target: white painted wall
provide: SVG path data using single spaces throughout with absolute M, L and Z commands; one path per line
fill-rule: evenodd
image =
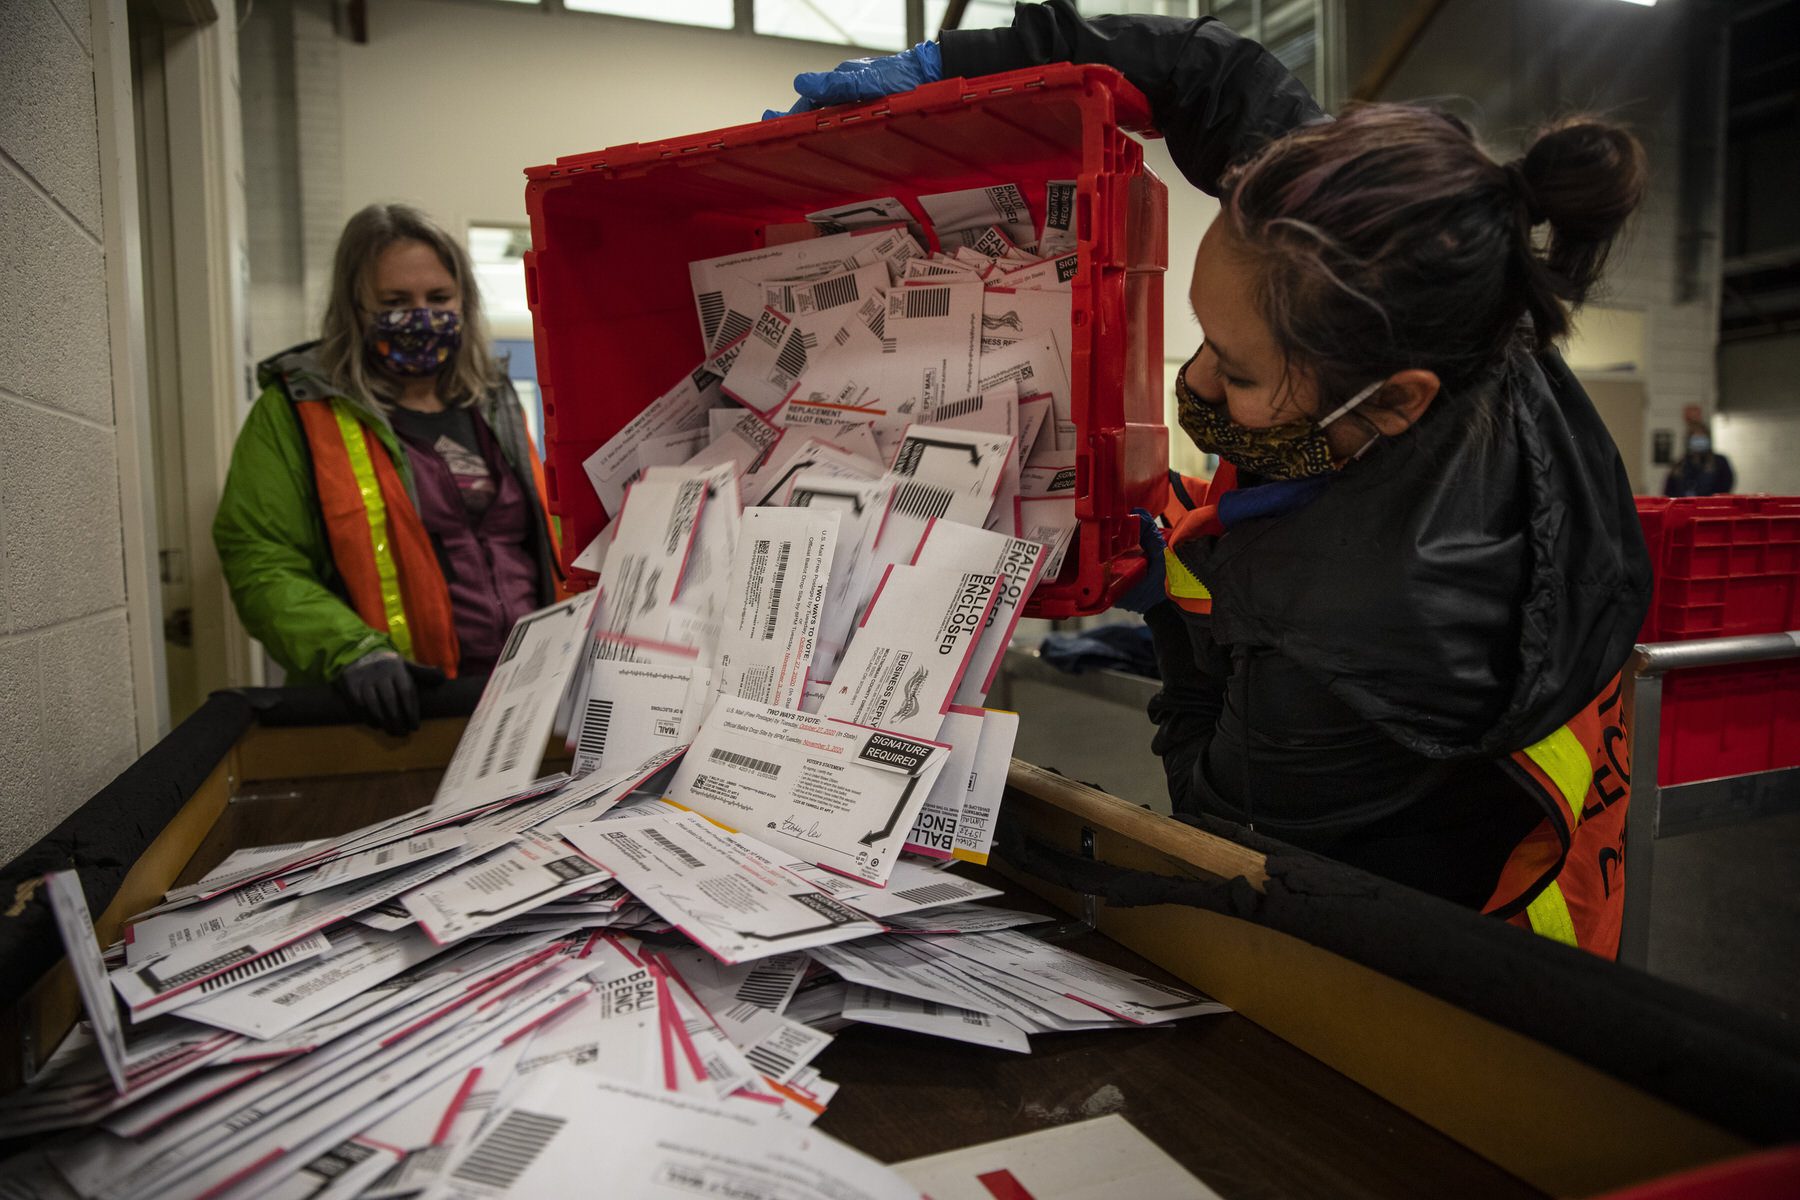
M 763 110 L 792 103 L 791 78 L 799 71 L 829 68 L 845 55 L 834 47 L 587 14 L 523 11 L 500 5 L 421 0 L 385 0 L 369 8 L 369 44 L 340 43 L 343 217 L 370 201 L 401 200 L 416 203 L 456 230 L 473 223 L 524 223 L 524 168 L 621 143 L 679 136 L 759 119 Z
M 0 372 L 0 860 L 8 860 L 41 836 L 133 760 L 138 748 L 122 531 L 119 453 L 108 308 L 93 36 L 87 0 L 8 0 L 0 5 L 0 46 L 7 47 L 0 75 Z
M 1719 350 L 1721 401 L 1712 426 L 1718 449 L 1729 457 L 1736 473 L 1738 492 L 1800 495 L 1800 377 L 1794 366 L 1800 362 L 1800 333 L 1724 344 Z

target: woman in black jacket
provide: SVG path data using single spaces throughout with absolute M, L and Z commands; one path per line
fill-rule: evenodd
M 1147 95 L 1177 166 L 1224 207 L 1200 247 L 1189 297 L 1206 338 L 1179 377 L 1183 429 L 1227 464 L 1202 507 L 1172 535 L 1170 600 L 1149 608 L 1164 685 L 1151 710 L 1176 812 L 1215 815 L 1609 955 L 1616 949 L 1627 781 L 1616 681 L 1647 607 L 1650 571 L 1624 468 L 1590 401 L 1554 350 L 1644 187 L 1643 151 L 1629 134 L 1598 120 L 1571 120 L 1543 133 L 1517 162 L 1495 163 L 1459 120 L 1421 107 L 1371 104 L 1331 122 L 1272 55 L 1213 20 L 1080 16 L 1067 0 L 1018 7 L 1011 29 L 944 33 L 941 43 L 796 79 L 803 107 L 872 97 L 920 83 L 1066 61 L 1111 65 Z

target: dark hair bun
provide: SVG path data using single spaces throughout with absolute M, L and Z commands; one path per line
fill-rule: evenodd
M 1642 199 L 1647 185 L 1647 168 L 1643 146 L 1631 133 L 1616 125 L 1591 117 L 1574 117 L 1542 130 L 1523 158 L 1510 166 L 1523 182 L 1531 223 L 1548 222 L 1550 233 L 1541 253 L 1528 252 L 1534 261 L 1532 310 L 1542 340 L 1566 333 L 1569 319 L 1562 305 L 1580 305 L 1599 278 L 1614 240 Z
M 1552 237 L 1550 266 L 1556 270 L 1556 243 L 1573 252 L 1583 243 L 1603 246 L 1612 240 L 1641 201 L 1648 182 L 1644 150 L 1638 140 L 1623 128 L 1589 117 L 1575 117 L 1542 131 L 1519 164 L 1536 216 L 1550 223 Z M 1599 268 L 1597 262 L 1591 271 L 1565 271 L 1572 282 L 1591 283 Z

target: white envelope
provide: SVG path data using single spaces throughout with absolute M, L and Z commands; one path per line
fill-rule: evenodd
M 125 1039 L 111 988 L 108 983 L 85 897 L 76 871 L 67 870 L 48 873 L 43 880 L 52 913 L 109 1077 L 119 1094 L 127 1091 Z
M 739 475 L 748 474 L 772 452 L 786 432 L 751 410 L 732 410 L 739 414 L 723 433 L 683 464 L 687 471 L 705 471 L 727 463 L 733 464 Z
M 891 345 L 878 393 L 886 408 L 895 413 L 927 412 L 949 399 L 959 399 L 980 390 L 982 289 L 975 281 L 910 282 L 890 292 L 883 338 Z
M 886 882 L 918 811 L 942 769 L 949 749 L 940 743 L 834 720 L 797 710 L 722 697 L 698 733 L 667 792 L 670 800 L 734 829 L 742 829 L 787 855 L 878 886 Z
M 331 948 L 323 956 L 293 965 L 246 986 L 232 988 L 181 1010 L 181 1017 L 258 1039 L 273 1038 L 325 1014 L 346 1001 L 370 991 L 439 953 L 441 949 L 417 928 L 391 933 L 343 926 L 333 931 Z
M 574 1196 L 594 1193 L 596 1145 L 606 1145 L 604 1180 L 608 1194 L 640 1200 L 689 1200 L 696 1195 L 776 1197 L 791 1200 L 919 1200 L 918 1190 L 881 1164 L 821 1134 L 762 1123 L 692 1096 L 677 1096 L 596 1077 L 565 1065 L 544 1071 L 496 1113 L 482 1138 L 449 1180 L 455 1195 L 475 1200 L 504 1196 Z
M 690 660 L 660 664 L 599 660 L 592 665 L 580 734 L 577 738 L 572 772 L 579 777 L 606 770 L 608 763 L 640 762 L 654 753 L 688 745 L 713 692 L 711 670 Z
M 1074 498 L 1071 493 L 1060 492 L 1052 495 L 1038 496 L 1021 495 L 1018 500 L 1019 526 L 1021 538 L 1045 544 L 1047 552 L 1042 565 L 1042 578 L 1052 580 L 1058 577 L 1067 553 L 1073 543 L 1078 525 Z
M 670 606 L 678 598 L 710 489 L 708 481 L 696 473 L 683 478 L 648 477 L 629 487 L 602 575 L 605 598 L 596 626 L 604 632 L 661 641 L 667 638 Z
M 879 888 L 810 864 L 789 861 L 784 868 L 857 911 L 885 923 L 895 917 L 1001 895 L 999 889 L 911 858 L 902 858 L 895 865 L 884 888 Z
M 799 703 L 812 659 L 838 530 L 837 513 L 809 508 L 747 508 L 727 591 L 715 689 L 720 696 L 744 698 L 788 708 Z
M 832 679 L 849 640 L 861 596 L 874 590 L 873 541 L 890 492 L 885 482 L 844 479 L 808 472 L 795 477 L 788 499 L 789 505 L 833 512 L 839 519 L 838 534 L 833 552 L 830 576 L 822 609 L 811 673 L 816 679 Z
M 532 830 L 520 833 L 513 842 L 401 896 L 402 902 L 433 942 L 443 946 L 564 895 L 586 890 L 607 879 L 604 872 L 558 837 Z
M 987 708 L 983 713 L 981 728 L 974 761 L 967 777 L 967 792 L 963 800 L 954 839 L 953 854 L 957 859 L 982 864 L 987 863 L 999 811 L 1004 796 L 1019 724 L 1018 713 Z
M 1025 1032 L 999 1016 L 852 984 L 847 995 L 843 1015 L 849 1020 L 906 1030 L 1024 1054 L 1030 1053 L 1029 1040 Z
M 997 224 L 1003 227 L 1012 241 L 1022 246 L 1036 245 L 1036 228 L 1023 196 L 1017 184 L 1008 184 L 918 196 L 919 201 L 941 242 L 945 233 Z
M 1043 257 L 1053 257 L 1076 251 L 1078 243 L 1075 227 L 1077 180 L 1052 180 L 1047 183 L 1046 211 L 1037 246 L 1037 253 Z
M 722 962 L 736 963 L 881 932 L 879 926 L 778 866 L 787 857 L 751 837 L 725 831 L 697 814 L 672 811 L 662 814 L 565 827 L 560 832 L 579 848 L 611 871 L 636 897 Z
M 1007 647 L 1042 572 L 1046 549 L 1041 543 L 946 522 L 936 522 L 915 556 L 914 565 L 950 571 L 983 570 L 998 577 L 996 598 L 966 672 L 955 694 L 957 704 L 980 706 L 996 679 Z
M 618 516 L 625 486 L 640 468 L 637 457 L 639 447 L 649 438 L 705 428 L 710 401 L 709 394 L 717 395 L 717 380 L 698 369 L 685 376 L 673 389 L 654 400 L 583 462 L 583 466 L 609 518 Z
M 1053 258 L 1047 258 L 1040 262 L 1003 273 L 995 280 L 1005 286 L 1025 290 L 1035 289 L 1068 293 L 1079 269 L 1079 254 L 1072 251 Z
M 891 566 L 849 647 L 819 713 L 906 736 L 934 739 L 971 659 L 996 596 L 997 575 L 978 571 L 948 572 L 929 567 Z
M 982 727 L 982 710 L 954 705 L 945 716 L 937 739 L 951 746 L 944 768 L 928 794 L 907 837 L 905 851 L 926 857 L 944 860 L 952 859 L 956 832 L 964 801 L 968 794 L 968 779 L 974 765 Z
M 786 505 L 793 479 L 804 471 L 858 480 L 871 480 L 882 474 L 882 468 L 870 461 L 831 443 L 815 433 L 803 439 L 784 438 L 780 453 L 772 457 L 764 468 L 744 481 L 752 505 Z
M 873 312 L 882 312 L 890 281 L 886 263 L 875 263 L 849 272 L 803 281 L 768 280 L 762 284 L 763 303 L 792 316 L 803 317 L 833 310 L 850 311 L 846 306 L 857 307 L 870 300 L 877 301 Z
M 598 594 L 589 591 L 522 617 L 514 626 L 432 800 L 432 812 L 443 816 L 473 809 L 523 791 L 536 776 L 565 686 L 577 667 Z M 608 611 L 613 610 L 615 595 L 622 601 L 632 594 L 622 588 L 614 593 L 615 581 L 608 575 Z M 613 555 L 619 554 L 621 542 L 615 541 Z
M 1066 349 L 1057 342 L 1053 334 L 1046 332 L 983 351 L 980 367 L 980 385 L 983 391 L 1009 381 L 1016 383 L 1021 397 L 1049 395 L 1053 406 L 1055 426 L 1055 449 L 1073 451 L 1076 447 L 1072 411 L 1072 390 L 1066 365 L 1069 359 Z
M 921 254 L 921 250 L 904 228 L 874 226 L 845 233 L 762 248 L 690 263 L 689 271 L 704 339 L 712 346 L 726 310 L 724 287 L 732 280 L 758 284 L 767 280 L 794 280 L 818 278 L 884 261 L 894 270 L 903 269 L 906 261 Z
M 724 394 L 767 417 L 795 392 L 808 365 L 809 355 L 845 324 L 830 312 L 810 319 L 789 316 L 772 307 L 764 307 L 755 318 L 750 331 L 726 371 L 721 387 Z M 822 328 L 826 320 L 831 322 L 831 329 Z

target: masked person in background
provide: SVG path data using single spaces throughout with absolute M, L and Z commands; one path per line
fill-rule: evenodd
M 421 212 L 403 205 L 372 205 L 352 216 L 341 235 L 321 338 L 259 364 L 261 392 L 239 436 L 214 527 L 214 538 L 239 616 L 295 683 L 332 682 L 361 717 L 397 736 L 419 726 L 419 684 L 491 671 L 514 620 L 553 599 L 556 557 L 543 499 L 542 472 L 517 395 L 491 357 L 476 281 L 464 248 Z
M 1664 495 L 1670 497 L 1697 497 L 1730 494 L 1735 486 L 1735 475 L 1727 457 L 1714 452 L 1710 432 L 1702 425 L 1690 427 L 1685 455 L 1670 469 L 1665 482 Z
M 1618 680 L 1649 602 L 1650 568 L 1625 470 L 1590 401 L 1555 349 L 1645 186 L 1643 151 L 1628 133 L 1598 120 L 1571 119 L 1543 133 L 1513 162 L 1495 162 L 1457 118 L 1418 106 L 1369 104 L 1331 122 L 1276 58 L 1211 18 L 1081 17 L 1069 0 L 1017 5 L 1012 28 L 944 33 L 939 43 L 796 78 L 800 111 L 933 82 L 1065 61 L 1112 65 L 1147 96 L 1176 165 L 1223 206 L 1198 250 L 1189 296 L 1205 340 L 1178 376 L 1180 422 L 1199 447 L 1222 458 L 1220 472 L 1167 539 L 1143 516 L 1145 547 L 1167 574 L 1138 599 L 1154 634 L 1163 688 L 1150 707 L 1176 813 L 1229 820 L 1610 957 L 1616 953 L 1623 894 L 1622 840 L 1629 785 Z

